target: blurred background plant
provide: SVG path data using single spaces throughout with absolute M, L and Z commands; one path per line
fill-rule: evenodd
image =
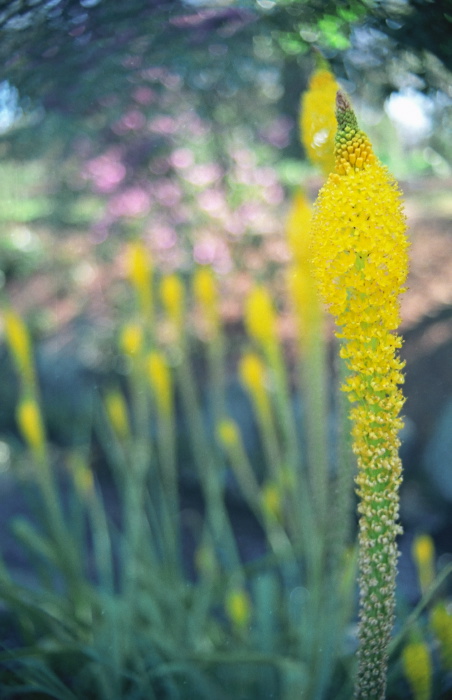
M 328 379 L 330 329 L 299 280 L 306 280 L 305 244 L 290 231 L 308 225 L 310 204 L 323 178 L 299 141 L 299 100 L 318 62 L 316 49 L 327 59 L 337 80 L 351 96 L 377 154 L 403 182 L 412 239 L 412 272 L 402 310 L 407 361 L 402 519 L 407 534 L 401 539 L 400 610 L 402 622 L 428 588 L 425 572 L 418 587 L 411 544 L 416 533 L 429 532 L 438 546 L 431 566 L 443 576 L 450 558 L 452 482 L 449 469 L 452 410 L 452 305 L 450 226 L 451 12 L 447 2 L 331 2 L 266 0 L 235 3 L 93 0 L 3 2 L 0 12 L 0 177 L 0 261 L 5 331 L 12 353 L 2 348 L 2 405 L 0 409 L 0 456 L 3 487 L 4 559 L 1 669 L 4 695 L 40 691 L 47 697 L 267 697 L 328 697 L 333 687 L 348 698 L 355 645 L 355 572 L 353 498 L 348 447 L 336 437 L 346 419 L 332 381 Z M 392 697 L 440 697 L 450 685 L 450 587 L 443 583 L 395 647 L 388 686 Z M 428 648 L 432 677 L 420 690 L 413 673 Z M 22 356 L 11 338 L 33 338 Z M 331 461 L 331 473 L 314 467 Z

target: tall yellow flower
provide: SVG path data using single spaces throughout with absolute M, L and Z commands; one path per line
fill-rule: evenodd
M 312 163 L 318 166 L 324 175 L 328 175 L 334 168 L 334 141 L 336 130 L 336 122 L 334 110 L 335 98 L 339 87 L 333 75 L 328 68 L 326 62 L 312 74 L 307 91 L 303 93 L 301 100 L 300 117 L 300 125 L 301 139 L 307 154 Z
M 401 529 L 398 523 L 399 501 L 398 492 L 401 476 L 398 433 L 403 423 L 398 416 L 404 400 L 398 385 L 403 382 L 403 363 L 396 354 L 403 341 L 394 332 L 399 322 L 399 295 L 402 291 L 408 268 L 406 227 L 396 183 L 374 154 L 368 138 L 360 129 L 348 100 L 339 91 L 337 99 L 336 167 L 319 193 L 312 222 L 312 260 L 321 295 L 336 319 L 338 327 L 337 335 L 342 341 L 340 353 L 348 365 L 349 375 L 343 388 L 353 405 L 351 410 L 353 446 L 358 461 L 357 491 L 360 498 L 360 647 L 356 697 L 362 700 L 376 700 L 384 697 L 387 665 L 387 648 L 393 624 L 396 565 L 398 554 L 395 540 Z

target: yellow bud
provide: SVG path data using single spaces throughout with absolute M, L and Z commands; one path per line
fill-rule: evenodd
M 127 275 L 136 291 L 142 311 L 146 314 L 152 313 L 152 261 L 148 250 L 141 241 L 137 241 L 130 243 L 126 251 L 126 259 Z
M 441 663 L 444 669 L 448 671 L 452 671 L 452 615 L 443 603 L 439 603 L 434 608 L 431 613 L 430 621 L 431 627 L 439 643 Z
M 160 295 L 165 311 L 178 330 L 180 330 L 182 326 L 184 310 L 185 296 L 184 287 L 180 278 L 175 274 L 166 275 L 161 281 L 160 288 Z
M 266 515 L 274 519 L 278 519 L 281 517 L 282 509 L 282 503 L 280 490 L 276 484 L 272 482 L 268 482 L 264 484 L 261 492 L 262 506 Z
M 127 406 L 123 395 L 117 391 L 110 391 L 105 398 L 105 409 L 111 424 L 115 432 L 120 439 L 124 439 L 130 434 L 130 430 Z
M 229 448 L 236 446 L 240 441 L 240 434 L 237 425 L 233 420 L 229 419 L 223 419 L 218 423 L 217 430 L 217 434 L 220 441 L 224 447 Z
M 236 628 L 241 629 L 245 628 L 248 624 L 251 616 L 251 603 L 248 594 L 241 588 L 237 588 L 228 592 L 226 597 L 225 606 L 228 617 Z
M 22 436 L 31 449 L 42 454 L 45 443 L 45 433 L 40 409 L 35 399 L 31 398 L 25 398 L 19 404 L 17 408 L 17 423 Z
M 255 353 L 250 352 L 244 354 L 240 360 L 239 369 L 240 378 L 245 386 L 252 395 L 261 394 L 264 388 L 266 371 L 263 363 L 260 357 Z
M 416 564 L 418 572 L 419 580 L 422 592 L 426 591 L 433 581 L 435 574 L 435 567 L 434 562 L 435 552 L 433 540 L 429 535 L 419 535 L 414 538 L 412 546 L 412 554 Z
M 402 660 L 404 672 L 413 694 L 414 700 L 430 700 L 432 691 L 432 663 L 427 645 L 423 642 L 413 642 L 404 647 L 402 654 Z
M 171 374 L 165 358 L 162 353 L 156 351 L 149 354 L 147 360 L 148 376 L 155 395 L 156 402 L 162 411 L 167 415 L 171 414 L 172 408 L 172 396 L 173 394 Z
M 4 327 L 7 341 L 12 355 L 16 364 L 17 370 L 25 384 L 29 386 L 34 384 L 34 373 L 31 346 L 28 330 L 20 316 L 11 310 L 7 310 L 4 314 Z
M 139 324 L 131 322 L 125 325 L 121 331 L 120 340 L 120 346 L 125 355 L 132 357 L 137 356 L 143 347 L 143 329 Z
M 276 321 L 274 308 L 268 291 L 263 286 L 256 286 L 251 292 L 247 300 L 245 310 L 245 324 L 249 335 L 258 342 L 265 345 L 274 340 L 276 329 Z

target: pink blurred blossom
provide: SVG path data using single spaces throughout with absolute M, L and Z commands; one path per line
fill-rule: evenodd
M 188 167 L 192 165 L 194 161 L 194 157 L 193 153 L 190 149 L 186 148 L 181 148 L 174 150 L 170 157 L 170 161 L 173 167 L 183 169 Z
M 111 198 L 108 205 L 108 209 L 111 214 L 116 217 L 139 217 L 144 215 L 150 210 L 151 200 L 149 193 L 137 186 L 124 190 Z
M 150 233 L 153 241 L 153 246 L 156 250 L 165 251 L 174 247 L 177 242 L 177 233 L 172 227 L 162 224 L 156 224 L 152 226 Z
M 255 182 L 260 185 L 267 186 L 273 185 L 277 183 L 277 178 L 276 173 L 274 169 L 270 167 L 261 167 L 255 170 Z
M 200 193 L 197 198 L 198 205 L 203 210 L 214 216 L 221 217 L 225 217 L 228 213 L 228 208 L 225 199 L 224 193 L 218 190 L 208 189 Z
M 122 116 L 112 127 L 113 131 L 118 134 L 122 134 L 128 131 L 135 131 L 143 128 L 146 123 L 146 119 L 142 112 L 136 109 L 131 110 Z
M 120 158 L 119 150 L 111 149 L 103 154 L 86 162 L 85 166 L 82 172 L 82 176 L 92 181 L 95 189 L 99 192 L 106 193 L 111 192 L 117 188 L 124 178 L 126 174 L 126 169 Z
M 253 167 L 255 164 L 255 157 L 253 153 L 249 150 L 245 148 L 239 148 L 231 151 L 231 155 L 236 162 L 240 165 L 244 167 Z
M 214 265 L 215 269 L 223 271 L 227 269 L 231 262 L 229 251 L 226 242 L 213 236 L 208 234 L 194 244 L 193 255 L 195 261 L 200 264 L 209 264 Z
M 148 127 L 151 132 L 159 133 L 164 134 L 173 134 L 177 130 L 177 126 L 176 122 L 174 118 L 170 116 L 161 115 L 156 117 L 149 123 Z
M 220 166 L 214 163 L 207 163 L 209 164 L 196 165 L 194 166 L 184 174 L 184 178 L 192 184 L 200 186 L 206 186 L 217 180 L 221 177 L 222 173 Z
M 284 199 L 284 192 L 283 187 L 278 183 L 276 183 L 270 187 L 267 187 L 265 191 L 265 199 L 269 204 L 274 205 L 278 205 L 282 203 Z
M 133 99 L 137 102 L 142 105 L 148 105 L 153 102 L 156 98 L 156 92 L 149 87 L 145 86 L 141 86 L 136 89 L 133 93 Z
M 168 179 L 160 179 L 154 183 L 152 191 L 155 197 L 163 206 L 172 207 L 180 202 L 182 195 L 180 187 Z
M 279 149 L 285 148 L 290 142 L 291 131 L 293 127 L 293 120 L 292 120 L 285 116 L 279 116 L 271 124 L 262 131 L 262 138 L 269 143 Z

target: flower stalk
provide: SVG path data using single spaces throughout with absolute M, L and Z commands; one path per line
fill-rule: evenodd
M 399 413 L 404 401 L 399 385 L 403 382 L 403 363 L 396 354 L 403 340 L 394 332 L 399 323 L 399 297 L 408 272 L 406 227 L 396 183 L 374 154 L 368 137 L 360 130 L 348 99 L 339 91 L 336 102 L 338 127 L 335 151 L 335 168 L 318 195 L 312 225 L 312 259 L 320 293 L 336 320 L 338 328 L 336 335 L 341 341 L 340 355 L 346 362 L 348 374 L 343 387 L 353 405 L 351 411 L 353 449 L 358 462 L 357 490 L 360 500 L 359 508 L 360 586 L 359 664 L 354 696 L 359 700 L 381 700 L 385 695 L 388 648 L 394 618 L 395 584 L 398 554 L 395 537 L 402 531 L 398 523 L 399 503 L 398 489 L 401 482 L 401 463 L 398 453 L 400 442 L 398 436 L 402 423 Z

